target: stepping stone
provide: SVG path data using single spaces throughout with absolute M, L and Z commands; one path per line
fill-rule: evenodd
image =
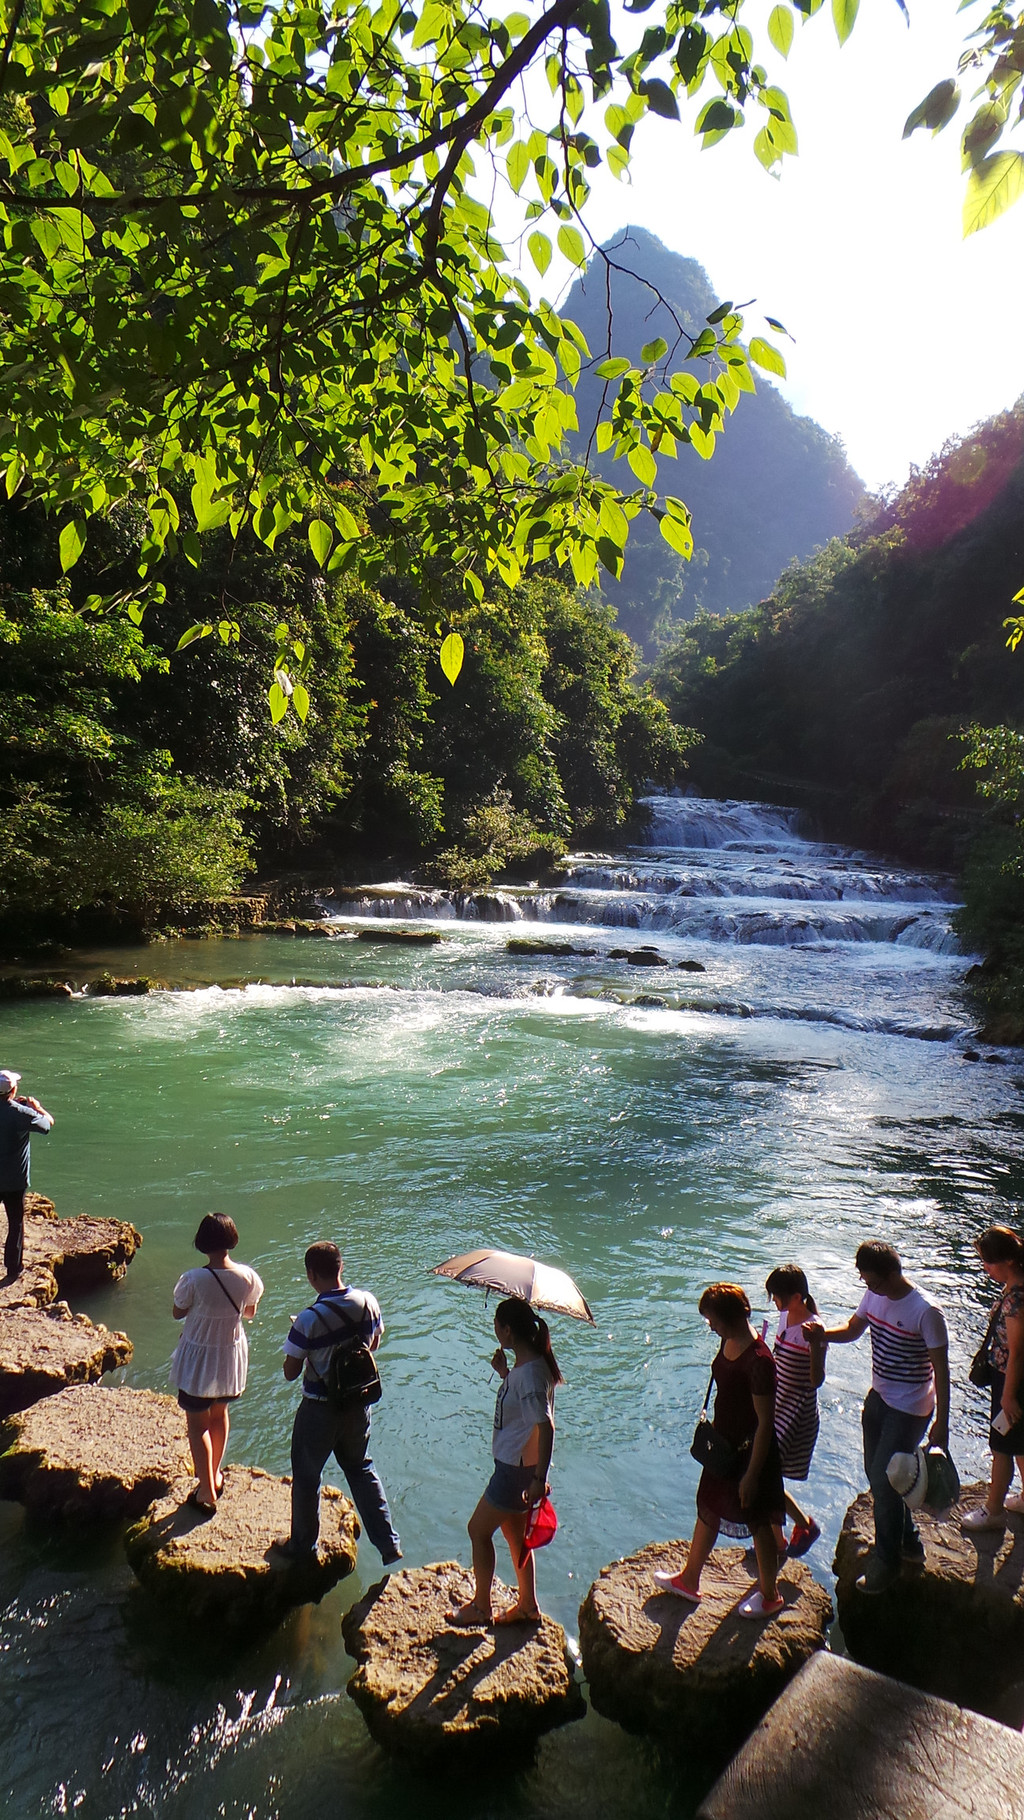
M 289 1608 L 318 1600 L 355 1567 L 359 1526 L 350 1502 L 331 1486 L 321 1491 L 321 1531 L 318 1551 L 305 1562 L 289 1562 L 272 1552 L 272 1545 L 289 1534 L 291 1481 L 250 1467 L 230 1464 L 224 1471 L 224 1488 L 213 1516 L 208 1517 L 174 1495 L 159 1499 L 127 1533 L 124 1544 L 128 1560 L 140 1582 L 178 1623 L 190 1625 L 206 1619 L 234 1631 L 276 1623 Z
M 832 1612 L 831 1600 L 802 1561 L 785 1562 L 778 1579 L 786 1606 L 774 1619 L 754 1621 L 738 1617 L 735 1607 L 753 1588 L 741 1548 L 715 1550 L 703 1573 L 701 1603 L 696 1608 L 654 1585 L 654 1570 L 677 1571 L 686 1555 L 685 1542 L 654 1543 L 604 1569 L 580 1608 L 580 1640 L 584 1670 L 595 1710 L 633 1731 L 645 1733 L 714 1762 L 722 1762 L 734 1751 L 805 1662 L 823 1647 Z
M 114 1218 L 98 1218 L 84 1215 L 63 1219 L 58 1216 L 52 1200 L 30 1192 L 26 1197 L 25 1246 L 24 1252 L 26 1268 L 44 1264 L 54 1273 L 59 1293 L 63 1296 L 78 1294 L 120 1280 L 142 1242 L 142 1235 L 130 1223 Z
M 930 1693 L 1019 1727 L 1024 1719 L 1024 1518 L 1011 1515 L 1003 1532 L 961 1533 L 960 1517 L 984 1502 L 986 1484 L 964 1486 L 959 1505 L 941 1519 L 919 1511 L 914 1518 L 925 1546 L 924 1566 L 906 1563 L 900 1580 L 881 1595 L 864 1595 L 854 1584 L 869 1562 L 874 1532 L 870 1494 L 858 1496 L 846 1513 L 835 1556 L 838 1614 L 849 1653 L 860 1663 Z
M 455 1561 L 394 1573 L 346 1613 L 342 1627 L 346 1647 L 360 1665 L 347 1688 L 380 1746 L 417 1759 L 453 1765 L 493 1763 L 497 1755 L 530 1756 L 540 1735 L 584 1713 L 584 1703 L 561 1626 L 546 1616 L 539 1625 L 463 1629 L 449 1625 L 446 1613 L 464 1604 L 473 1594 L 473 1577 Z M 512 1595 L 495 1581 L 494 1610 L 510 1603 Z
M 26 1265 L 18 1277 L 4 1280 L 0 1285 L 0 1314 L 10 1309 L 30 1307 L 44 1307 L 56 1300 L 58 1291 L 56 1277 L 47 1263 L 37 1262 Z
M 870 1672 L 841 1657 L 819 1651 L 790 1684 L 701 1804 L 698 1820 L 878 1820 L 1024 1820 L 1024 1741 L 1009 1728 Z
M 154 1500 L 180 1484 L 182 1497 L 192 1486 L 192 1471 L 184 1416 L 172 1398 L 138 1388 L 75 1385 L 8 1419 L 5 1428 L 6 1451 L 0 1454 L 0 1497 L 21 1501 L 35 1516 L 64 1520 L 121 1520 L 139 1517 Z
M 46 1308 L 26 1307 L 7 1309 L 0 1325 L 0 1419 L 23 1409 L 72 1385 L 91 1382 L 130 1360 L 134 1347 L 126 1335 L 92 1323 L 84 1314 L 73 1315 L 63 1301 Z

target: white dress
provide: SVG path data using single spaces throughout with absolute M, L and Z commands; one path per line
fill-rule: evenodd
M 255 1309 L 265 1289 L 262 1280 L 250 1266 L 239 1266 L 216 1271 L 207 1266 L 185 1271 L 174 1288 L 174 1306 L 188 1310 L 170 1365 L 170 1381 L 180 1390 L 194 1397 L 231 1399 L 240 1395 L 245 1387 L 248 1362 L 248 1345 L 243 1323 L 243 1309 Z

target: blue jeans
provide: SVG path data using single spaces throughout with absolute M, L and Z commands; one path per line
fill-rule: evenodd
M 903 1547 L 920 1548 L 920 1540 L 909 1509 L 901 1496 L 892 1488 L 885 1470 L 894 1454 L 915 1451 L 931 1421 L 931 1416 L 918 1416 L 890 1407 L 873 1388 L 865 1400 L 862 1415 L 865 1469 L 873 1498 L 875 1530 L 875 1555 L 885 1566 L 898 1567 Z
M 332 1451 L 345 1477 L 364 1532 L 386 1563 L 397 1558 L 401 1551 L 382 1484 L 367 1451 L 370 1432 L 370 1410 L 359 1403 L 342 1411 L 322 1401 L 303 1396 L 296 1411 L 291 1442 L 292 1488 L 291 1540 L 298 1549 L 314 1548 L 319 1535 L 320 1476 Z

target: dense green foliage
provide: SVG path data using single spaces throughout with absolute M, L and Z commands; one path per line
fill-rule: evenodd
M 662 484 L 686 498 L 692 514 L 693 556 L 688 563 L 665 543 L 652 519 L 642 515 L 632 526 L 621 579 L 602 578 L 602 591 L 617 608 L 620 624 L 652 657 L 696 611 L 737 612 L 761 599 L 785 567 L 852 527 L 864 488 L 849 466 L 840 443 L 807 418 L 798 417 L 771 384 L 761 381 L 756 394 L 745 401 L 710 461 L 702 460 L 696 446 L 680 446 L 676 457 L 661 456 Z M 700 264 L 667 250 L 655 236 L 632 226 L 608 242 L 569 295 L 563 314 L 576 322 L 593 348 L 609 341 L 613 353 L 640 364 L 642 346 L 660 335 L 673 347 L 679 321 L 694 335 L 718 303 Z M 596 453 L 596 431 L 605 401 L 603 382 L 590 367 L 583 370 L 575 392 L 581 431 L 569 441 L 606 478 L 613 481 L 618 470 L 610 455 Z M 682 349 L 665 357 L 666 370 L 675 371 L 682 365 Z

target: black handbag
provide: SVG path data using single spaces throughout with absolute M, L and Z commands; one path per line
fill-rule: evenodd
M 1002 1292 L 991 1312 L 984 1340 L 973 1357 L 968 1373 L 969 1380 L 976 1388 L 989 1389 L 995 1383 L 997 1374 L 989 1359 L 989 1348 L 1002 1306 L 1003 1297 Z
M 714 1378 L 712 1373 L 690 1448 L 690 1454 L 700 1465 L 719 1477 L 731 1478 L 740 1476 L 745 1464 L 745 1454 L 749 1446 L 749 1441 L 743 1448 L 739 1448 L 716 1429 L 706 1413 L 714 1384 Z

